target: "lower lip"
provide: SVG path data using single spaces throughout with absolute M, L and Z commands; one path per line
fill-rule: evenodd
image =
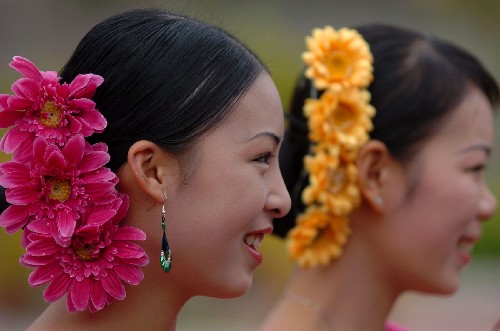
M 459 257 L 460 255 L 461 267 L 464 267 L 470 263 L 471 259 L 471 255 L 466 253 L 460 252 Z
M 249 246 L 245 244 L 251 256 L 256 260 L 258 264 L 262 263 L 263 259 L 263 257 L 261 253 L 253 248 L 254 247 Z

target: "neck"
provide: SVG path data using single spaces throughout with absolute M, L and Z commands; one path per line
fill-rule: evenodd
M 86 311 L 72 314 L 67 311 L 65 297 L 49 306 L 36 321 L 32 324 L 28 330 L 88 330 L 89 328 L 97 330 L 162 330 L 175 331 L 177 318 L 182 307 L 190 297 L 180 295 L 173 282 L 170 290 L 165 283 L 159 288 L 156 283 L 147 281 L 147 270 L 145 270 L 145 279 L 139 286 L 126 286 L 127 296 L 123 301 L 115 301 L 99 312 L 93 313 Z M 170 275 L 165 275 L 164 282 L 168 284 Z
M 363 254 L 347 249 L 341 259 L 324 268 L 320 267 L 305 269 L 296 268 L 293 273 L 283 296 L 265 322 L 261 331 L 286 329 L 291 331 L 298 330 L 325 330 L 335 331 L 384 330 L 384 324 L 399 293 L 395 291 L 384 276 L 378 272 L 378 268 L 372 260 L 368 259 L 369 254 Z M 285 322 L 286 328 L 282 327 Z

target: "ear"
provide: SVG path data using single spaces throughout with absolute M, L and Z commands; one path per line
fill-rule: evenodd
M 377 140 L 370 140 L 363 146 L 359 152 L 356 160 L 358 171 L 359 188 L 363 198 L 372 208 L 374 210 L 380 213 L 384 211 L 384 198 L 383 193 L 391 162 L 392 159 L 384 143 Z
M 156 201 L 162 205 L 165 201 L 165 195 L 167 192 L 167 187 L 174 187 L 173 179 L 177 176 L 179 170 L 177 158 L 152 142 L 144 140 L 136 142 L 129 148 L 127 162 L 131 173 L 136 183 L 140 189 L 151 197 Z

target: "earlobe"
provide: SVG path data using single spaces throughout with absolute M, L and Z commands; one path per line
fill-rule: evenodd
M 384 203 L 383 192 L 390 159 L 390 155 L 385 144 L 377 140 L 370 140 L 359 152 L 357 158 L 358 176 L 360 192 L 364 200 L 370 205 L 372 209 L 380 213 L 384 211 Z
M 157 145 L 149 141 L 143 140 L 134 143 L 129 149 L 127 161 L 131 173 L 136 183 L 141 190 L 146 193 L 159 203 L 164 204 L 166 190 L 168 186 L 167 179 L 166 168 L 172 170 L 177 169 L 169 166 L 172 163 L 176 163 L 174 159 L 166 152 Z

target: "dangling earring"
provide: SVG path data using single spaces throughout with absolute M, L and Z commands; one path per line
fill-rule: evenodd
M 160 257 L 161 266 L 165 272 L 169 272 L 171 268 L 172 258 L 171 252 L 169 246 L 165 231 L 165 223 L 166 217 L 165 206 L 167 198 L 165 195 L 165 202 L 162 206 L 162 221 L 161 219 L 162 225 L 163 234 L 162 239 L 162 249 Z
M 378 194 L 375 198 L 375 203 L 379 206 L 381 206 L 383 202 L 382 197 L 379 195 Z

